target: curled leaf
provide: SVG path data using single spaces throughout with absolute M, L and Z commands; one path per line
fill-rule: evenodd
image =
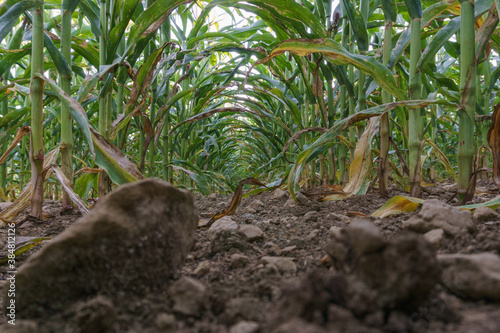
M 381 207 L 370 216 L 376 217 L 380 217 L 382 218 L 403 213 L 407 213 L 415 211 L 420 205 L 424 203 L 425 200 L 411 197 L 399 196 L 395 196 L 389 200 Z
M 64 190 L 69 196 L 71 200 L 78 208 L 83 215 L 89 214 L 89 210 L 87 206 L 78 195 L 74 192 L 72 187 L 69 181 L 59 167 L 53 164 L 52 169 L 54 170 L 56 178 L 60 183 Z
M 201 219 L 199 225 L 201 227 L 209 227 L 214 221 L 223 217 L 227 215 L 235 215 L 236 209 L 239 205 L 241 201 L 242 197 L 243 189 L 243 185 L 247 184 L 252 185 L 262 186 L 266 187 L 266 185 L 260 182 L 256 179 L 252 177 L 249 177 L 239 182 L 239 184 L 235 191 L 230 205 L 227 209 L 222 212 L 215 214 L 208 222 Z
M 18 129 L 15 137 L 12 143 L 11 144 L 3 154 L 0 158 L 0 165 L 6 162 L 7 159 L 10 153 L 16 146 L 21 140 L 24 136 L 30 132 L 30 127 L 28 126 L 23 126 Z

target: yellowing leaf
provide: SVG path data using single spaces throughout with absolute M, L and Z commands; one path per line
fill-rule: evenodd
M 328 201 L 341 200 L 354 195 L 361 195 L 365 194 L 370 183 L 369 179 L 372 172 L 371 146 L 371 142 L 374 136 L 378 132 L 379 126 L 379 121 L 380 115 L 369 120 L 364 132 L 356 144 L 354 155 L 350 168 L 350 177 L 349 181 L 343 190 L 344 193 L 337 193 L 326 196 L 320 201 Z
M 380 217 L 382 218 L 393 215 L 397 215 L 403 213 L 407 213 L 415 211 L 420 205 L 424 203 L 424 200 L 416 198 L 411 197 L 399 196 L 395 196 L 387 201 L 384 205 L 374 212 L 371 216 L 376 217 Z

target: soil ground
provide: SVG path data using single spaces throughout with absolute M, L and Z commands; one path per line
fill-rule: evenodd
M 120 310 L 112 332 L 231 332 L 269 332 L 269 321 L 286 293 L 292 292 L 297 285 L 313 271 L 325 272 L 329 269 L 321 260 L 326 254 L 324 247 L 330 239 L 329 230 L 332 226 L 345 228 L 354 217 L 369 215 L 387 201 L 374 191 L 363 196 L 355 196 L 342 201 L 326 202 L 314 202 L 309 206 L 286 207 L 287 197 L 273 200 L 273 193 L 264 193 L 243 199 L 232 219 L 241 226 L 246 224 L 255 225 L 264 231 L 264 238 L 250 242 L 242 248 L 232 247 L 214 251 L 213 239 L 209 237 L 207 229 L 201 228 L 197 230 L 195 245 L 182 270 L 182 275 L 195 278 L 207 287 L 209 296 L 205 308 L 196 316 L 176 315 L 174 321 L 166 315 L 173 313 L 172 304 L 166 293 L 147 294 L 142 297 L 120 296 L 127 306 Z M 386 331 L 433 332 L 489 332 L 497 327 L 500 317 L 492 317 L 487 314 L 499 311 L 500 305 L 494 302 L 465 300 L 451 293 L 441 285 L 437 285 L 432 292 L 430 299 L 414 313 L 401 314 L 395 321 L 403 322 L 397 330 L 398 325 L 386 326 L 383 319 L 372 318 L 358 319 L 352 318 L 356 323 L 352 332 L 382 332 Z M 444 242 L 437 253 L 475 253 L 488 251 L 500 254 L 500 220 L 479 224 L 473 233 Z M 46 219 L 42 222 L 27 221 L 17 226 L 17 236 L 42 237 L 52 237 L 58 235 L 82 215 L 78 212 L 60 216 L 61 203 L 46 200 L 44 210 Z M 20 321 L 16 332 L 68 332 L 64 313 L 35 322 Z M 213 195 L 206 197 L 195 195 L 198 212 L 216 213 L 229 205 L 231 197 L 222 195 Z M 409 213 L 383 219 L 368 217 L 383 233 L 388 240 L 402 228 L 402 223 L 415 213 Z M 281 274 L 274 266 L 265 265 L 261 259 L 265 256 L 280 256 L 290 258 L 296 265 L 297 272 Z M 423 199 L 432 198 L 447 201 L 454 195 L 455 186 L 447 184 L 424 187 Z M 483 195 L 476 195 L 474 201 L 481 202 L 494 198 L 496 187 L 492 184 L 484 184 L 477 189 Z M 234 325 L 242 321 L 250 321 L 258 324 L 258 330 L 238 330 Z M 44 242 L 16 258 L 20 266 L 29 256 L 44 246 Z M 0 266 L 0 288 L 5 288 L 7 267 Z M 1 228 L 0 233 L 0 250 L 5 246 L 6 228 Z M 317 221 L 306 221 L 305 216 L 310 211 L 317 211 Z M 0 318 L 0 332 L 5 328 L 6 318 L 3 314 Z M 242 263 L 236 264 L 235 254 L 245 255 L 249 260 L 239 258 Z M 249 204 L 259 199 L 264 205 Z M 392 195 L 404 194 L 393 189 Z M 166 281 L 166 288 L 172 282 Z M 205 268 L 199 269 L 201 262 Z

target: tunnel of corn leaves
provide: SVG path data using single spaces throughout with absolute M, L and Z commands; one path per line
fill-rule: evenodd
M 376 190 L 387 197 L 389 188 L 396 187 L 418 199 L 422 186 L 440 181 L 456 182 L 461 203 L 471 200 L 477 178 L 499 180 L 496 163 L 500 125 L 496 125 L 497 83 L 500 73 L 499 1 L 487 0 L 466 1 L 296 0 L 144 0 L 4 0 L 0 12 L 0 201 L 17 201 L 10 214 L 31 204 L 31 215 L 40 217 L 43 198 L 62 199 L 65 206 L 75 203 L 84 211 L 90 201 L 122 184 L 147 177 L 155 177 L 203 194 L 234 192 L 241 179 L 255 179 L 244 183 L 258 185 L 255 191 L 286 187 L 293 197 L 300 191 L 319 191 L 322 200 L 335 200 Z M 3 213 L 4 222 L 13 216 Z

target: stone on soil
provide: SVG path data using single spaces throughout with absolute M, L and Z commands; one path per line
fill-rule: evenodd
M 256 240 L 261 239 L 265 236 L 264 235 L 263 231 L 258 227 L 253 225 L 243 225 L 239 228 L 239 232 L 244 235 L 245 239 L 248 241 L 252 241 Z
M 243 297 L 239 298 L 234 298 L 228 301 L 225 305 L 225 309 L 224 313 L 223 318 L 228 325 L 232 325 L 236 324 L 241 321 L 245 321 L 262 322 L 265 317 L 265 309 L 262 308 L 258 299 L 250 297 Z
M 356 251 L 357 255 L 362 255 L 371 253 L 376 252 L 382 249 L 385 245 L 385 241 L 379 229 L 371 222 L 360 218 L 355 218 L 345 230 L 345 234 L 348 239 L 350 244 L 352 248 Z
M 304 221 L 307 222 L 316 222 L 318 219 L 318 213 L 315 211 L 310 211 L 304 215 Z
M 169 292 L 174 304 L 173 309 L 176 312 L 188 316 L 197 316 L 201 315 L 201 311 L 205 306 L 207 295 L 207 289 L 201 282 L 189 277 L 183 277 L 172 285 Z
M 350 218 L 347 216 L 340 214 L 333 213 L 329 213 L 326 217 L 327 220 L 331 220 L 336 221 L 346 222 L 350 221 Z
M 397 234 L 388 241 L 384 240 L 376 226 L 367 221 L 355 219 L 352 224 L 341 233 L 341 237 L 328 243 L 325 249 L 331 259 L 333 265 L 338 271 L 345 272 L 351 275 L 376 293 L 378 307 L 383 309 L 406 308 L 414 308 L 427 298 L 429 293 L 438 281 L 440 270 L 433 247 L 422 236 L 412 233 L 405 232 Z M 366 305 L 360 303 L 360 307 Z M 368 289 L 367 294 L 371 293 Z
M 118 292 L 141 294 L 153 290 L 161 289 L 169 279 L 176 276 L 188 253 L 192 248 L 198 217 L 191 195 L 186 191 L 178 189 L 165 182 L 151 179 L 147 179 L 121 186 L 103 198 L 90 213 L 75 223 L 33 255 L 19 268 L 16 278 L 16 308 L 18 318 L 28 318 L 45 316 L 52 313 L 61 311 L 76 301 L 89 299 L 100 293 L 114 294 Z M 5 307 L 10 300 L 5 294 L 4 301 Z
M 438 258 L 443 270 L 441 281 L 450 291 L 464 298 L 468 298 L 476 300 L 484 299 L 500 301 L 500 257 L 495 254 L 486 252 L 475 254 L 447 254 L 439 255 Z
M 234 231 L 226 230 L 222 230 L 213 237 L 211 241 L 211 247 L 210 255 L 212 256 L 218 253 L 221 253 L 235 251 L 239 251 L 244 252 L 250 247 L 248 242 L 241 233 Z
M 425 201 L 420 212 L 403 223 L 403 227 L 410 230 L 421 233 L 425 233 L 433 229 L 442 229 L 446 234 L 453 235 L 461 234 L 461 233 L 473 231 L 475 227 L 475 223 L 472 217 L 472 213 L 467 210 L 461 210 L 458 208 L 453 207 L 441 201 L 432 199 Z
M 212 237 L 213 237 L 217 234 L 218 234 L 222 231 L 234 231 L 238 230 L 239 227 L 237 223 L 229 217 L 225 216 L 224 216 L 213 223 L 208 230 L 208 234 Z
M 440 248 L 444 237 L 444 233 L 443 229 L 434 229 L 430 231 L 429 231 L 422 236 L 429 242 L 429 243 L 433 245 L 436 250 Z
M 496 211 L 488 207 L 479 207 L 475 209 L 474 215 L 473 215 L 477 222 L 486 222 L 498 220 L 500 216 Z
M 296 265 L 290 258 L 284 257 L 264 256 L 263 258 L 262 256 L 262 261 L 267 264 L 273 265 L 277 267 L 281 274 L 290 273 L 294 274 L 297 270 L 297 266 Z
M 292 208 L 297 206 L 296 202 L 291 198 L 287 200 L 284 206 L 286 208 Z
M 288 192 L 284 191 L 279 188 L 275 189 L 277 190 L 274 190 L 273 194 L 271 198 L 271 199 L 275 200 L 284 199 L 288 197 Z
M 159 313 L 155 319 L 155 323 L 156 327 L 160 330 L 169 330 L 174 328 L 176 324 L 176 319 L 174 315 L 173 314 L 165 313 Z
M 311 201 L 303 194 L 299 192 L 295 194 L 297 195 L 296 196 L 298 204 L 304 206 L 309 206 L 311 205 Z
M 200 262 L 197 267 L 193 272 L 194 275 L 200 277 L 205 275 L 210 272 L 212 264 L 207 260 Z
M 260 212 L 265 207 L 264 203 L 260 200 L 259 199 L 255 199 L 247 206 L 247 210 L 253 209 L 254 210 L 257 212 Z
M 259 324 L 255 322 L 251 321 L 242 321 L 230 327 L 229 333 L 258 333 L 260 329 Z
M 324 329 L 317 325 L 309 323 L 308 322 L 298 318 L 294 318 L 277 327 L 272 333 L 322 333 L 326 332 Z M 329 332 L 332 333 L 338 333 L 336 332 Z
M 241 254 L 232 254 L 230 258 L 230 267 L 234 269 L 235 268 L 240 268 L 245 267 L 249 262 L 249 257 Z

